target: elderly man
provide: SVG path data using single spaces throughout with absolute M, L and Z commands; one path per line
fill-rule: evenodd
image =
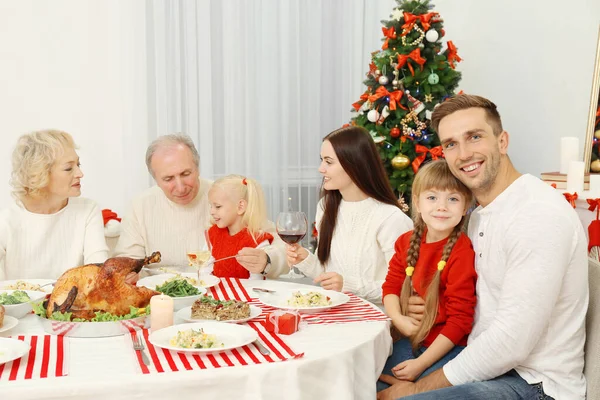
M 474 326 L 466 348 L 444 367 L 416 382 L 396 381 L 391 375 L 380 378 L 393 386 L 378 394 L 379 399 L 395 399 L 407 396 L 412 399 L 585 399 L 586 383 L 583 375 L 585 331 L 585 320 L 588 302 L 588 282 L 586 240 L 582 225 L 574 211 L 559 193 L 533 176 L 520 174 L 513 166 L 507 153 L 509 135 L 502 127 L 500 116 L 494 103 L 479 96 L 459 95 L 441 104 L 433 113 L 432 125 L 439 135 L 446 159 L 454 175 L 472 190 L 479 204 L 470 219 L 469 232 L 476 253 L 477 287 L 477 302 Z M 422 300 L 413 297 L 408 315 L 421 320 Z
M 199 177 L 199 154 L 189 136 L 173 134 L 160 137 L 151 143 L 146 152 L 146 166 L 158 185 L 145 191 L 133 201 L 129 214 L 123 219 L 122 232 L 115 251 L 116 255 L 140 258 L 148 256 L 154 251 L 161 251 L 163 265 L 188 265 L 187 253 L 204 249 L 206 245 L 204 232 L 210 225 L 210 208 L 207 195 L 212 182 Z M 244 248 L 238 254 L 237 261 L 252 273 L 262 273 L 271 279 L 288 270 L 285 257 L 285 245 L 274 232 L 274 226 L 269 230 L 275 238 L 274 245 L 264 249 Z

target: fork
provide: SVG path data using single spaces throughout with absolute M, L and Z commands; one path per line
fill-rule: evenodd
M 136 338 L 132 340 L 133 344 L 133 347 L 135 351 L 140 351 L 144 364 L 148 366 L 150 365 L 150 362 L 147 356 L 143 350 L 145 349 L 144 343 L 141 339 L 141 337 L 136 335 Z

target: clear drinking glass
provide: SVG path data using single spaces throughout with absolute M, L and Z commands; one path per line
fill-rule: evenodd
M 279 213 L 276 223 L 276 230 L 281 239 L 288 244 L 295 244 L 301 241 L 307 233 L 308 227 L 307 217 L 303 212 L 289 211 Z M 294 266 L 287 275 L 287 278 L 303 278 L 304 276 Z

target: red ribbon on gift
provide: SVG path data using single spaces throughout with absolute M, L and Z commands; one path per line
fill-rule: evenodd
M 455 62 L 459 62 L 463 60 L 462 59 L 457 53 L 457 49 L 455 45 L 454 45 L 452 41 L 448 41 L 447 43 L 448 49 L 446 57 L 447 57 L 448 62 L 452 69 L 455 69 Z
M 572 194 L 568 193 L 563 193 L 564 196 L 566 200 L 570 203 L 573 208 L 576 208 L 575 200 L 577 200 L 578 196 L 577 192 L 576 192 Z
M 396 69 L 400 69 L 407 64 L 412 76 L 414 76 L 414 70 L 412 66 L 408 61 L 410 59 L 419 64 L 422 71 L 423 67 L 426 61 L 420 54 L 420 48 L 416 48 L 415 50 L 406 55 L 400 53 L 397 57 L 398 64 Z
M 105 226 L 110 220 L 114 220 L 113 219 L 118 221 L 121 222 L 121 218 L 118 217 L 116 213 L 109 209 L 103 209 L 102 212 L 103 222 Z
M 388 96 L 389 98 L 389 106 L 390 110 L 396 110 L 397 106 L 407 111 L 407 108 L 403 106 L 400 102 L 403 94 L 402 92 L 398 90 L 393 92 L 389 92 L 384 86 L 380 86 L 372 96 L 371 94 L 368 98 L 369 101 L 373 103 L 380 98 Z
M 352 104 L 353 108 L 358 112 L 361 107 L 364 103 L 366 101 L 369 99 L 369 92 L 367 91 L 360 96 L 360 100 Z
M 426 158 L 428 152 L 430 153 L 433 160 L 437 160 L 439 157 L 443 157 L 443 151 L 441 146 L 437 146 L 430 149 L 425 146 L 417 144 L 415 147 L 415 151 L 417 154 L 422 153 L 422 155 L 416 157 L 412 162 L 412 166 L 414 173 L 418 173 L 417 172 L 420 166 Z
M 431 20 L 438 13 L 432 12 L 426 14 L 416 15 L 408 12 L 404 12 L 403 15 L 405 23 L 402 26 L 403 32 L 401 36 L 405 36 L 413 29 L 416 22 L 420 21 L 425 32 L 430 28 Z
M 395 30 L 396 29 L 392 26 L 393 27 L 389 28 L 382 27 L 383 34 L 386 39 L 383 45 L 382 44 L 382 49 L 385 50 L 388 48 L 388 44 L 390 39 L 396 39 L 397 37 Z

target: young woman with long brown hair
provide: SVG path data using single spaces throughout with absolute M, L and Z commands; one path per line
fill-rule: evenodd
M 306 275 L 313 278 L 325 289 L 350 291 L 373 302 L 381 303 L 381 289 L 387 270 L 388 263 L 394 253 L 394 243 L 399 236 L 412 228 L 411 220 L 399 208 L 398 201 L 390 185 L 376 147 L 369 133 L 363 128 L 351 126 L 333 131 L 323 139 L 319 171 L 323 177 L 321 197 L 316 214 L 316 223 L 318 234 L 318 247 L 315 255 L 298 245 L 288 246 L 288 263 L 295 266 Z
M 445 160 L 437 160 L 424 165 L 417 174 L 412 187 L 412 202 L 414 230 L 401 236 L 396 243 L 396 252 L 390 263 L 388 274 L 383 285 L 383 301 L 386 312 L 392 319 L 392 324 L 405 337 L 394 343 L 394 349 L 384 368 L 383 374 L 393 374 L 397 379 L 413 381 L 440 368 L 463 349 L 472 327 L 474 317 L 476 273 L 474 267 L 474 253 L 470 240 L 462 231 L 468 209 L 472 203 L 471 191 L 453 176 Z M 425 298 L 425 313 L 420 323 L 407 315 L 409 297 L 414 294 Z M 379 381 L 377 389 L 381 390 L 389 385 Z

